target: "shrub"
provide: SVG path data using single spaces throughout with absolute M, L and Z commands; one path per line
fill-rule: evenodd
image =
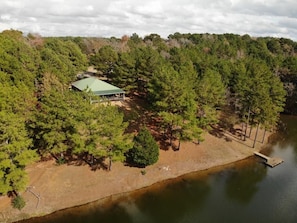
M 66 163 L 66 162 L 65 158 L 61 157 L 59 157 L 56 161 L 57 166 L 58 165 L 62 165 Z
M 159 147 L 153 136 L 151 134 L 147 128 L 142 128 L 139 132 L 134 138 L 134 144 L 133 148 L 129 151 L 128 155 L 129 161 L 138 166 L 143 167 L 150 165 L 151 165 L 157 162 L 159 157 Z
M 25 207 L 26 203 L 22 196 L 18 195 L 17 196 L 13 198 L 12 203 L 13 208 L 19 209 L 20 210 Z

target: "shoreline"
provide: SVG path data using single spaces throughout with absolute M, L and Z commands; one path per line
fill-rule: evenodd
M 21 193 L 26 202 L 26 206 L 20 211 L 12 208 L 10 204 L 10 199 L 6 197 L 0 197 L 0 222 L 14 222 L 35 217 L 41 217 L 55 212 L 96 202 L 105 202 L 115 197 L 119 197 L 125 194 L 146 188 L 158 183 L 164 182 L 190 173 L 207 170 L 236 162 L 252 156 L 254 151 L 259 151 L 269 144 L 268 139 L 271 134 L 267 134 L 264 144 L 257 142 L 255 148 L 251 148 L 253 135 L 244 142 L 239 140 L 237 137 L 225 132 L 223 137 L 219 137 L 209 134 L 205 134 L 205 141 L 199 145 L 189 142 L 182 143 L 180 151 L 165 150 L 160 150 L 160 154 L 159 161 L 155 164 L 144 169 L 126 166 L 121 163 L 114 163 L 113 168 L 110 172 L 103 170 L 92 171 L 87 165 L 76 163 L 69 165 L 65 164 L 60 166 L 56 166 L 54 161 L 40 162 L 26 168 L 30 178 L 29 186 L 33 192 L 27 191 Z M 39 202 L 32 192 L 41 196 Z M 141 174 L 141 170 L 146 170 L 146 175 Z M 264 130 L 260 130 L 259 137 L 263 134 Z
M 229 163 L 223 164 L 219 166 L 214 166 L 209 168 L 191 172 L 187 173 L 184 174 L 174 178 L 165 179 L 161 181 L 153 183 L 152 185 L 149 185 L 145 187 L 139 188 L 136 189 L 131 191 L 121 192 L 117 194 L 113 194 L 109 196 L 101 198 L 97 200 L 93 201 L 83 204 L 70 207 L 63 209 L 58 210 L 49 214 L 47 214 L 43 216 L 37 216 L 27 219 L 20 220 L 20 222 L 28 220 L 35 218 L 40 218 L 45 217 L 49 215 L 59 214 L 59 212 L 65 212 L 69 211 L 70 212 L 74 210 L 75 209 L 79 209 L 84 207 L 88 208 L 89 206 L 98 205 L 108 205 L 118 202 L 116 201 L 121 201 L 121 198 L 128 194 L 134 193 L 135 194 L 141 194 L 144 192 L 142 191 L 150 190 L 150 188 L 155 188 L 159 186 L 163 187 L 163 185 L 169 184 L 174 181 L 178 181 L 183 178 L 183 177 L 188 176 L 191 174 L 196 174 L 204 172 L 210 173 L 219 171 L 224 169 L 230 166 L 230 165 L 238 163 L 247 160 L 253 156 L 251 156 Z M 18 221 L 14 223 L 18 223 L 19 221 Z

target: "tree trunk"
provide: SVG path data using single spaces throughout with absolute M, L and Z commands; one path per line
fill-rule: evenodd
M 112 158 L 113 157 L 109 156 L 109 162 L 108 171 L 111 171 L 112 167 Z
M 56 160 L 58 160 L 58 158 L 55 154 L 51 153 L 50 153 L 52 157 Z
M 266 127 L 264 130 L 263 139 L 262 137 L 262 142 L 261 143 L 263 144 L 265 139 L 266 133 Z
M 254 149 L 255 147 L 255 146 L 257 138 L 259 128 L 259 124 L 258 122 L 257 127 L 254 140 L 253 147 Z
M 19 195 L 17 191 L 15 190 L 13 190 L 12 193 L 17 197 Z
M 246 141 L 246 137 L 248 125 L 247 121 L 245 124 L 245 129 L 243 137 L 243 141 Z
M 173 136 L 172 125 L 169 125 L 169 135 L 170 145 L 172 148 L 172 138 Z
M 249 136 L 247 137 L 251 137 L 252 127 L 252 125 L 249 132 Z M 252 119 L 252 124 L 254 121 L 254 119 Z
M 252 130 L 252 126 L 250 127 L 249 136 L 248 137 L 252 136 L 251 135 Z
M 244 141 L 246 141 L 246 137 L 247 131 L 248 126 L 250 117 L 250 109 L 249 107 L 248 113 L 248 117 L 246 122 L 246 126 L 244 136 Z
M 244 123 L 242 122 L 241 136 L 241 140 L 243 140 L 244 134 Z

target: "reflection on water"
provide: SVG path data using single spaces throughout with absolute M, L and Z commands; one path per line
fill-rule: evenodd
M 157 190 L 149 191 L 145 193 L 138 199 L 134 200 L 136 204 L 142 212 L 151 217 L 151 222 L 180 222 L 180 219 L 186 214 L 193 211 L 194 212 L 198 210 L 203 207 L 210 190 L 207 180 L 200 180 L 188 178 L 183 178 L 176 182 L 165 185 Z M 136 222 L 143 222 L 141 221 L 133 221 Z
M 297 215 L 296 210 L 297 202 L 297 118 L 285 116 L 281 118 L 285 124 L 285 133 L 279 135 L 273 145 L 265 150 L 266 154 L 283 158 L 285 162 L 274 168 L 265 167 L 260 158 L 253 157 L 243 161 L 221 168 L 190 174 L 181 178 L 154 185 L 149 188 L 138 191 L 107 202 L 97 202 L 84 206 L 59 212 L 43 218 L 35 219 L 26 222 L 34 223 L 69 222 L 74 223 L 78 222 L 91 223 L 95 222 L 114 223 L 120 222 L 129 223 L 158 223 L 171 222 L 175 223 L 192 222 L 291 222 L 297 222 Z
M 257 184 L 262 181 L 265 177 L 267 172 L 267 168 L 263 168 L 263 165 L 259 165 L 259 163 L 252 164 L 247 166 L 246 167 L 239 170 L 239 169 L 234 170 L 228 177 L 226 183 L 226 194 L 228 197 L 228 199 L 238 201 L 239 203 L 246 204 L 250 203 L 253 197 L 258 191 L 258 189 L 259 189 Z

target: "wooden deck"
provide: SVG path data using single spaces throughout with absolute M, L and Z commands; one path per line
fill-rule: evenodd
M 265 159 L 265 164 L 271 167 L 274 167 L 282 163 L 283 162 L 285 161 L 280 158 L 273 157 L 269 157 L 263 154 L 258 152 L 254 152 L 255 155 L 260 157 L 264 159 Z

